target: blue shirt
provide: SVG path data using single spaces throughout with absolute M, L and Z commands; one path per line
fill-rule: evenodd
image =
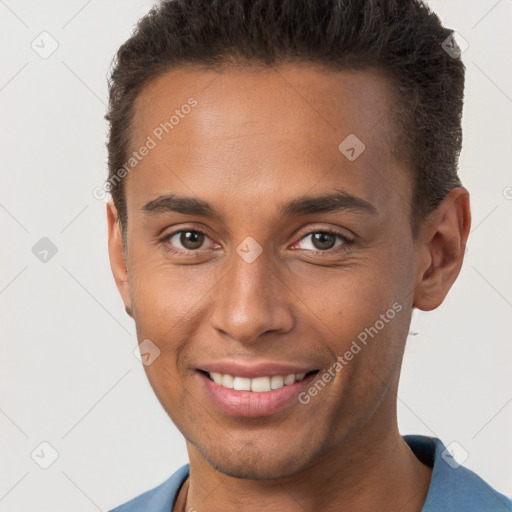
M 512 512 L 512 501 L 504 495 L 497 492 L 472 471 L 457 464 L 442 442 L 437 438 L 415 435 L 405 435 L 404 439 L 419 460 L 433 468 L 430 487 L 421 512 Z M 122 505 L 109 512 L 172 512 L 179 491 L 189 474 L 189 463 L 179 469 L 167 480 L 158 486 L 142 494 Z

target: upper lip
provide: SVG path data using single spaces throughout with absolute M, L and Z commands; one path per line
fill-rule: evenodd
M 210 373 L 213 372 L 248 378 L 254 378 L 266 376 L 284 376 L 294 374 L 307 373 L 316 369 L 310 366 L 280 363 L 262 363 L 250 365 L 227 361 L 221 361 L 219 362 L 206 363 L 197 368 Z

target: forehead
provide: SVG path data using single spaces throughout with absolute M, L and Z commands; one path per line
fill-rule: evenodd
M 263 194 L 267 197 L 295 196 L 316 187 L 324 190 L 341 186 L 366 199 L 384 192 L 409 191 L 409 176 L 394 159 L 392 149 L 395 133 L 389 112 L 393 107 L 393 92 L 391 82 L 377 71 L 330 71 L 320 68 L 295 65 L 285 65 L 273 68 L 232 68 L 219 72 L 187 68 L 170 71 L 150 82 L 136 100 L 131 135 L 132 151 L 136 151 L 150 140 L 152 148 L 128 177 L 127 203 L 134 202 L 136 207 L 157 195 L 178 191 L 187 195 L 203 196 L 221 195 L 224 199 L 242 195 L 256 204 Z M 355 145 L 356 152 L 363 150 L 356 160 L 350 160 L 343 151 Z
M 393 128 L 388 114 L 393 105 L 392 96 L 393 90 L 390 81 L 377 71 L 333 71 L 318 67 L 288 64 L 278 67 L 228 68 L 220 72 L 187 68 L 170 71 L 150 82 L 137 98 L 135 104 L 134 138 L 152 132 L 156 126 L 166 121 L 191 98 L 195 98 L 199 103 L 194 120 L 195 129 L 210 139 L 219 139 L 225 136 L 230 137 L 237 131 L 242 131 L 247 135 L 257 135 L 261 129 L 278 134 L 299 132 L 327 136 L 335 132 L 337 137 L 350 128 L 358 132 L 362 138 L 373 136 L 389 137 Z M 172 129 L 172 136 L 176 142 L 181 130 Z M 378 122 L 380 130 L 375 130 Z

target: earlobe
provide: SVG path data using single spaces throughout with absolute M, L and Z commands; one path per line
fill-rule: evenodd
M 112 201 L 109 201 L 106 206 L 108 229 L 108 248 L 110 263 L 116 285 L 120 293 L 124 303 L 127 314 L 133 317 L 129 290 L 127 264 L 123 244 L 123 240 L 119 221 L 117 211 Z
M 442 303 L 458 275 L 462 266 L 471 220 L 468 191 L 461 186 L 451 190 L 425 223 L 418 238 L 419 252 L 417 268 L 418 282 L 415 290 L 413 306 L 425 311 L 433 310 Z

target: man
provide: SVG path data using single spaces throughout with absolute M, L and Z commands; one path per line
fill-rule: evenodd
M 163 2 L 140 21 L 134 34 L 119 50 L 110 83 L 109 189 L 113 200 L 107 207 L 111 267 L 128 315 L 133 316 L 148 378 L 162 405 L 185 438 L 190 461 L 164 483 L 114 510 L 119 511 L 296 511 L 407 512 L 512 510 L 510 501 L 453 460 L 439 439 L 399 435 L 395 409 L 400 368 L 413 308 L 429 311 L 439 307 L 460 272 L 470 225 L 469 196 L 457 177 L 465 70 L 450 32 L 426 6 L 412 0 L 292 0 L 180 0 Z

